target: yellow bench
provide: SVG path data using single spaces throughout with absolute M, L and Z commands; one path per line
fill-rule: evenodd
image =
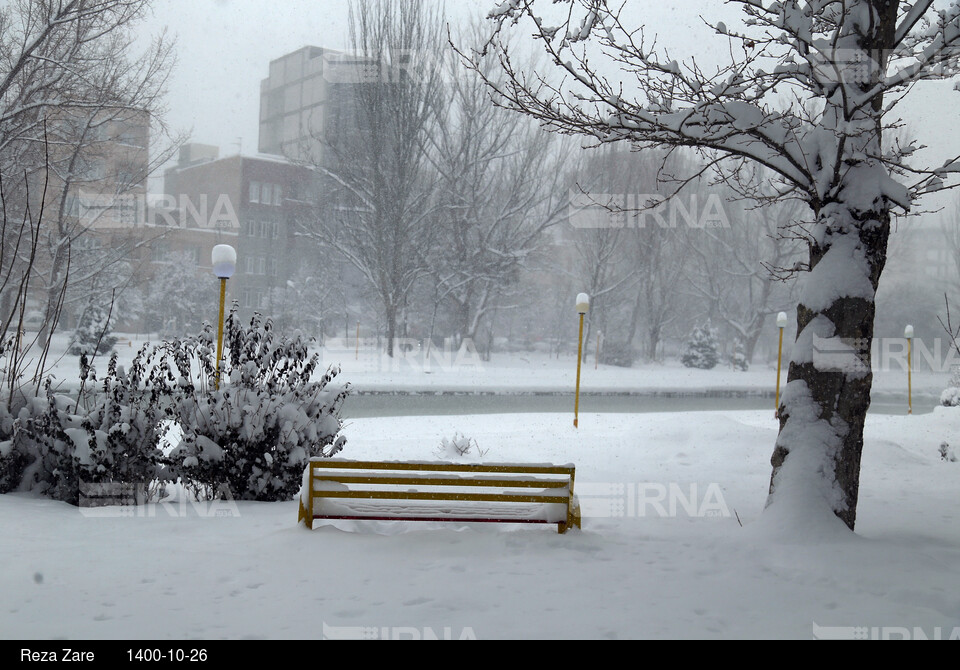
M 298 520 L 312 530 L 314 519 L 331 519 L 514 523 L 556 524 L 560 533 L 581 525 L 579 502 L 574 493 L 574 465 L 464 464 L 441 462 L 369 462 L 316 458 L 308 466 L 301 495 Z

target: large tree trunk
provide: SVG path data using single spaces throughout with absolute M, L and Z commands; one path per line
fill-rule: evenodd
M 865 417 L 870 404 L 872 380 L 870 348 L 874 330 L 875 294 L 885 262 L 891 215 L 882 207 L 867 212 L 840 208 L 836 219 L 825 223 L 824 243 L 811 246 L 811 268 L 802 292 L 797 317 L 798 335 L 779 412 L 781 428 L 771 462 L 773 467 L 768 508 L 782 499 L 799 495 L 805 497 L 798 509 L 810 509 L 810 493 L 819 491 L 823 499 L 852 531 L 855 526 Z M 838 286 L 841 267 L 848 273 L 856 267 L 853 279 Z
M 660 341 L 661 328 L 659 323 L 654 323 L 648 328 L 647 341 L 647 357 L 649 361 L 654 362 L 657 360 L 657 351 Z
M 387 350 L 387 355 L 393 359 L 395 352 L 395 342 L 397 327 L 397 308 L 387 305 L 385 311 Z
M 870 347 L 874 332 L 875 296 L 886 261 L 891 217 L 891 195 L 896 193 L 901 202 L 907 200 L 907 191 L 890 176 L 889 168 L 877 159 L 883 152 L 883 95 L 874 95 L 869 104 L 848 110 L 840 98 L 829 101 L 820 125 L 835 132 L 840 170 L 834 173 L 822 201 L 814 204 L 817 221 L 814 237 L 810 241 L 810 271 L 805 280 L 798 307 L 798 334 L 780 410 L 781 429 L 771 461 L 773 466 L 768 507 L 776 506 L 780 499 L 794 497 L 792 509 L 806 511 L 824 501 L 851 531 L 855 528 L 864 427 L 872 384 Z M 885 76 L 889 47 L 893 45 L 899 1 L 872 0 L 852 6 L 835 48 L 851 62 L 840 63 L 841 82 L 865 95 Z M 857 53 L 864 57 L 854 63 Z

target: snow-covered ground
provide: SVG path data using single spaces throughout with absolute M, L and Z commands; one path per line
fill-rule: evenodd
M 22 494 L 0 496 L 0 636 L 7 639 L 306 639 L 347 637 L 402 638 L 673 638 L 960 637 L 960 463 L 941 461 L 939 444 L 957 433 L 960 410 L 939 409 L 923 416 L 871 416 L 867 426 L 857 535 L 837 525 L 763 514 L 776 426 L 771 412 L 655 414 L 582 414 L 576 431 L 569 415 L 519 414 L 496 416 L 357 419 L 345 427 L 349 440 L 343 458 L 435 460 L 441 440 L 457 432 L 475 439 L 489 461 L 574 463 L 584 516 L 582 530 L 559 535 L 553 527 L 339 522 L 309 530 L 297 525 L 297 503 L 220 503 L 213 507 L 177 502 L 137 509 L 116 507 L 93 512 Z

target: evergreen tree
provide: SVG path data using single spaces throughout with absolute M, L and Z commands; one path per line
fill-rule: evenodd
M 747 371 L 749 367 L 749 362 L 747 358 L 743 341 L 739 338 L 737 338 L 734 347 L 734 351 L 731 357 L 731 364 L 734 370 Z
M 69 351 L 70 355 L 82 355 L 105 354 L 112 350 L 116 342 L 117 338 L 111 335 L 113 318 L 109 305 L 104 305 L 94 298 L 88 304 L 83 313 L 71 341 Z
M 716 329 L 712 328 L 709 321 L 703 326 L 696 326 L 687 340 L 681 361 L 686 367 L 704 369 L 713 369 L 719 361 L 719 342 Z

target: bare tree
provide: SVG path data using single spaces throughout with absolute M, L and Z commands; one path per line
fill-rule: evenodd
M 574 279 L 579 291 L 585 292 L 590 298 L 590 309 L 585 323 L 584 338 L 589 343 L 594 327 L 608 334 L 608 317 L 622 306 L 624 295 L 637 281 L 638 275 L 637 269 L 623 253 L 628 233 L 621 228 L 599 227 L 576 231 L 572 241 L 576 251 L 575 267 L 568 271 Z M 586 361 L 588 351 L 584 350 L 583 356 Z M 564 272 L 564 268 L 558 267 L 559 272 Z
M 660 345 L 672 324 L 681 316 L 680 303 L 683 297 L 678 289 L 688 265 L 687 244 L 687 230 L 667 227 L 651 226 L 633 237 L 632 242 L 625 250 L 639 269 L 639 273 L 626 341 L 632 347 L 639 329 L 645 331 L 642 350 L 646 359 L 650 361 L 658 360 Z
M 43 198 L 44 224 L 38 235 L 37 254 L 28 262 L 34 275 L 32 290 L 47 293 L 41 340 L 47 336 L 64 299 L 86 301 L 86 288 L 104 284 L 102 273 L 117 270 L 143 238 L 104 244 L 92 244 L 91 229 L 97 227 L 97 217 L 82 216 L 80 204 L 82 192 L 98 197 L 97 210 L 101 213 L 146 182 L 146 177 L 175 151 L 179 139 L 152 157 L 147 155 L 150 126 L 163 131 L 161 99 L 173 60 L 173 44 L 162 35 L 141 55 L 134 54 L 133 28 L 149 10 L 150 0 L 76 0 L 69 2 L 25 0 L 0 9 L 0 139 L 0 171 L 23 199 L 29 189 L 35 201 L 20 205 L 37 211 Z M 105 289 L 110 295 L 130 278 L 122 276 Z M 23 267 L 29 260 L 21 256 L 11 266 Z M 131 128 L 143 128 L 143 134 L 129 133 Z M 102 169 L 99 175 L 90 170 L 94 164 Z M 103 156 L 109 146 L 115 155 Z
M 625 303 L 619 311 L 629 314 L 624 342 L 627 347 L 633 349 L 639 331 L 643 334 L 641 349 L 646 360 L 657 361 L 659 347 L 670 326 L 680 318 L 685 297 L 680 289 L 681 281 L 689 265 L 687 244 L 693 228 L 699 228 L 702 215 L 699 194 L 689 184 L 686 189 L 675 190 L 676 172 L 694 172 L 699 169 L 696 157 L 677 151 L 648 150 L 644 151 L 613 151 L 594 186 L 604 185 L 602 198 L 608 201 L 607 207 L 613 219 L 610 224 L 624 229 L 624 234 L 618 238 L 618 262 L 626 268 L 631 268 L 633 280 L 626 288 L 625 299 L 632 294 L 632 305 Z
M 692 59 L 681 62 L 655 47 L 642 30 L 622 23 L 621 4 L 598 0 L 506 0 L 490 13 L 495 29 L 488 46 L 498 53 L 510 83 L 489 82 L 508 106 L 563 132 L 582 134 L 601 142 L 627 142 L 634 146 L 696 147 L 713 160 L 728 162 L 727 176 L 746 164 L 761 164 L 777 176 L 756 195 L 767 198 L 799 197 L 809 206 L 809 224 L 797 230 L 809 249 L 798 313 L 798 333 L 780 412 L 780 431 L 774 452 L 768 507 L 794 514 L 801 507 L 832 512 L 851 529 L 855 527 L 864 421 L 870 402 L 872 373 L 848 362 L 821 359 L 814 338 L 839 338 L 868 343 L 873 335 L 876 293 L 884 267 L 892 216 L 913 207 L 924 194 L 944 188 L 949 177 L 960 170 L 960 160 L 934 166 L 911 164 L 917 145 L 883 140 L 899 123 L 893 110 L 916 82 L 946 78 L 956 63 L 960 41 L 960 2 L 948 2 L 945 9 L 935 8 L 933 0 L 824 0 L 820 2 L 733 0 L 744 20 L 733 26 L 717 20 L 710 22 L 713 32 L 729 42 L 729 61 L 712 69 Z M 518 24 L 533 32 L 564 79 L 559 85 L 554 77 L 525 78 L 511 66 L 510 51 L 499 37 Z M 610 65 L 620 68 L 629 85 L 605 77 Z M 858 351 L 858 360 L 869 361 L 869 351 Z
M 800 259 L 802 250 L 797 240 L 784 235 L 784 231 L 793 225 L 800 213 L 800 203 L 789 201 L 735 210 L 736 202 L 730 202 L 729 225 L 725 227 L 705 228 L 690 236 L 688 248 L 696 261 L 687 275 L 687 282 L 696 295 L 711 304 L 711 316 L 725 327 L 743 344 L 745 361 L 751 362 L 759 339 L 770 316 L 791 309 L 796 302 L 795 283 L 791 278 L 781 278 L 779 268 L 787 268 Z
M 325 206 L 305 229 L 307 235 L 342 254 L 368 282 L 380 302 L 386 327 L 387 351 L 392 357 L 399 324 L 415 284 L 428 272 L 436 213 L 436 177 L 427 158 L 427 139 L 435 126 L 440 100 L 441 54 L 444 48 L 441 19 L 435 10 L 420 2 L 381 0 L 350 5 L 351 40 L 358 79 L 341 90 L 340 122 L 329 125 L 317 139 L 322 153 L 312 161 L 323 178 Z
M 951 211 L 942 216 L 940 227 L 943 235 L 944 251 L 948 256 L 950 262 L 946 264 L 952 272 L 952 276 L 946 278 L 950 291 L 954 293 L 960 291 L 960 216 L 957 212 L 957 205 L 960 205 L 960 199 L 955 199 Z
M 440 179 L 438 233 L 441 248 L 430 268 L 435 304 L 451 306 L 456 338 L 476 340 L 481 324 L 488 320 L 495 310 L 512 306 L 522 269 L 542 247 L 545 233 L 565 218 L 572 147 L 538 128 L 532 121 L 491 104 L 490 93 L 483 80 L 464 68 L 451 51 L 445 59 L 442 112 L 431 139 L 431 156 Z M 484 64 L 486 78 L 494 75 L 497 62 L 490 57 Z M 477 39 L 480 31 L 474 25 L 466 33 Z

